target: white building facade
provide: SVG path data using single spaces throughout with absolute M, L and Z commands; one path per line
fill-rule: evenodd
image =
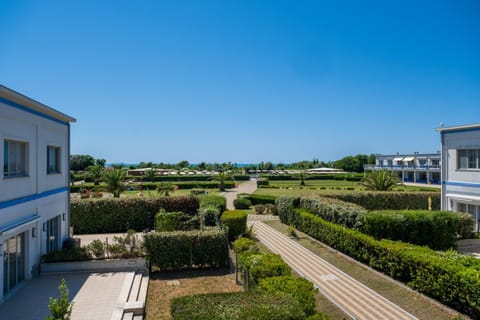
M 441 206 L 442 210 L 448 210 L 458 212 L 465 212 L 471 214 L 475 222 L 474 229 L 478 233 L 480 224 L 479 220 L 480 216 L 480 124 L 458 126 L 440 128 L 436 129 L 441 135 L 442 173 L 442 189 Z
M 376 161 L 375 165 L 364 165 L 364 171 L 387 170 L 398 176 L 402 182 L 420 183 L 427 184 L 440 184 L 440 168 L 441 158 L 440 153 L 431 153 L 425 154 L 416 153 L 412 154 L 380 155 L 376 155 Z
M 0 252 L 2 259 L 0 266 L 0 303 L 17 288 L 19 284 L 35 275 L 38 271 L 41 256 L 48 252 L 61 248 L 63 240 L 69 237 L 69 171 L 70 125 L 75 119 L 0 85 L 0 158 L 3 164 L 0 169 Z

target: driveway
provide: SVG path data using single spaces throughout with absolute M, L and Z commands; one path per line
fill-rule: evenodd
M 245 193 L 254 193 L 257 188 L 256 180 L 250 180 L 241 183 L 235 188 L 231 189 L 227 189 L 222 195 L 227 199 L 227 209 L 231 210 L 235 210 L 233 203 L 233 202 L 237 197 L 238 194 Z

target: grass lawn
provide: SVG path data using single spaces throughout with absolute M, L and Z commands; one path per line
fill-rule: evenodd
M 171 319 L 170 312 L 170 299 L 178 297 L 197 294 L 220 292 L 231 292 L 242 291 L 242 287 L 235 283 L 235 273 L 230 273 L 228 269 L 211 269 L 207 270 L 174 272 L 156 273 L 151 272 L 146 304 L 146 320 L 158 320 Z
M 384 277 L 362 265 L 351 260 L 334 251 L 332 251 L 323 245 L 318 241 L 312 239 L 302 232 L 297 231 L 298 238 L 297 241 L 303 246 L 333 265 L 399 306 L 411 313 L 420 319 L 458 319 L 459 313 L 450 313 L 417 293 L 412 291 L 393 281 Z M 288 226 L 278 221 L 265 221 L 265 223 L 287 235 Z M 460 314 L 460 319 L 467 319 L 469 318 Z M 340 319 L 336 317 L 332 316 L 333 319 Z M 322 307 L 322 302 L 318 304 Z M 328 314 L 327 310 L 323 312 Z

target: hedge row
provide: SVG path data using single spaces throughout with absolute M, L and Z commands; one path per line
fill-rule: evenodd
M 172 183 L 179 189 L 191 189 L 198 188 L 209 189 L 218 188 L 219 183 L 215 181 L 183 181 Z M 99 192 L 107 192 L 107 187 L 104 183 L 96 186 L 92 185 L 78 185 L 70 186 L 70 193 L 78 193 L 83 190 L 87 190 Z M 132 190 L 156 190 L 156 189 L 160 183 L 148 182 L 143 182 L 138 184 L 131 184 L 127 186 L 127 189 Z M 225 188 L 233 188 L 235 184 L 233 181 L 225 181 Z
M 276 196 L 267 195 L 251 194 L 247 194 L 249 195 L 241 196 L 250 200 L 253 205 L 262 204 L 274 204 L 276 199 Z
M 273 320 L 301 320 L 305 319 L 305 315 L 300 304 L 287 295 L 283 294 L 273 294 L 262 292 L 238 292 L 234 293 L 220 293 L 202 294 L 177 298 L 172 299 L 170 310 L 173 320 L 231 320 L 235 319 L 250 320 L 266 319 Z
M 309 174 L 305 176 L 304 180 L 340 180 L 355 181 L 359 181 L 363 178 L 363 174 L 346 173 L 344 174 Z M 271 181 L 288 180 L 300 180 L 300 177 L 296 175 L 261 175 L 262 178 L 265 178 Z
M 390 276 L 406 283 L 413 288 L 443 303 L 469 315 L 475 319 L 480 319 L 480 261 L 472 257 L 458 254 L 452 251 L 442 252 L 437 252 L 427 248 L 389 240 L 377 240 L 358 231 L 352 230 L 327 221 L 303 209 L 294 209 L 294 205 L 285 203 L 281 208 L 280 216 L 283 223 L 293 224 L 300 230 L 338 250 Z
M 457 237 L 466 238 L 471 235 L 473 228 L 473 220 L 470 214 L 440 211 L 412 210 L 406 210 L 404 211 L 372 211 L 360 217 L 358 225 L 358 230 L 377 239 L 383 239 L 398 240 L 419 245 L 425 245 L 433 249 L 442 250 L 455 247 Z
M 157 267 L 162 271 L 167 270 L 178 270 L 195 268 L 218 267 L 226 267 L 228 264 L 228 243 L 225 229 L 215 227 L 202 230 L 147 233 L 144 238 L 144 245 L 150 260 L 151 265 Z
M 199 200 L 195 197 L 163 197 L 156 199 L 139 199 L 135 198 L 117 199 L 103 199 L 72 200 L 70 205 L 71 211 L 71 225 L 73 226 L 75 234 L 117 233 L 123 233 L 130 229 L 139 231 L 147 229 L 154 229 L 154 222 L 155 216 L 161 208 L 168 212 L 182 212 L 191 215 L 195 215 L 199 207 Z
M 241 197 L 243 198 L 240 198 L 234 199 L 233 204 L 235 209 L 249 209 L 252 205 L 251 201 L 249 199 L 245 198 Z
M 432 210 L 440 210 L 440 200 L 441 194 L 438 192 L 376 192 L 372 191 L 352 192 L 325 193 L 323 196 L 337 199 L 348 202 L 354 203 L 363 207 L 368 210 L 428 210 L 428 198 L 431 197 L 432 203 Z
M 157 176 L 150 178 L 143 176 L 127 176 L 131 179 L 136 179 L 146 181 L 172 182 L 191 181 L 211 181 L 213 176 L 209 175 L 179 175 L 175 176 Z M 248 175 L 234 175 L 233 178 L 236 181 L 248 181 L 251 177 Z
M 226 206 L 227 202 L 225 197 L 217 195 L 204 195 L 199 198 L 199 206 L 202 207 L 212 206 L 217 207 L 220 212 L 224 212 L 226 210 Z
M 244 233 L 246 229 L 247 219 L 247 213 L 242 210 L 227 210 L 222 214 L 221 219 L 222 223 L 228 228 L 228 237 L 231 241 L 234 240 Z
M 247 282 L 249 288 L 256 287 L 260 280 L 272 277 L 290 275 L 291 273 L 291 269 L 283 260 L 280 255 L 271 253 L 267 254 L 257 253 L 249 251 L 238 254 L 239 266 L 239 270 L 242 274 L 245 285 Z

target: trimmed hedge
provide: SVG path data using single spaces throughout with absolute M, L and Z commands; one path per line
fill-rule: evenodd
M 233 203 L 236 210 L 237 209 L 249 209 L 252 204 L 250 200 L 246 198 L 236 198 L 238 199 L 234 199 Z
M 316 304 L 316 294 L 318 290 L 314 288 L 313 284 L 306 279 L 297 277 L 292 275 L 288 275 L 286 276 L 280 276 L 263 279 L 258 283 L 258 290 L 270 293 L 275 293 L 280 292 L 291 295 L 302 307 L 306 315 L 311 315 L 315 314 Z
M 195 268 L 218 267 L 216 268 L 228 266 L 228 244 L 226 236 L 226 230 L 223 228 L 207 228 L 203 230 L 164 232 L 149 233 L 144 236 L 144 246 L 150 258 L 151 265 L 158 267 L 161 271 L 168 270 L 178 270 Z
M 358 230 L 377 239 L 385 239 L 398 240 L 419 245 L 425 245 L 433 249 L 442 250 L 455 247 L 457 236 L 464 237 L 468 236 L 473 228 L 473 220 L 469 214 L 461 214 L 452 212 L 438 211 L 412 210 L 406 210 L 404 211 L 373 211 L 363 215 L 359 220 Z M 470 230 L 469 234 L 461 234 L 466 229 Z
M 428 210 L 428 198 L 431 197 L 432 201 L 432 210 L 440 210 L 440 192 L 385 192 L 363 191 L 361 192 L 343 192 L 322 194 L 322 196 L 333 198 L 348 202 L 354 203 L 363 207 L 368 210 Z
M 190 230 L 195 229 L 199 227 L 199 221 L 198 216 L 192 216 L 185 214 L 181 212 L 166 212 L 161 210 L 156 216 L 156 223 L 155 230 L 159 232 L 175 231 L 184 230 Z
M 75 234 L 117 233 L 123 233 L 131 229 L 137 230 L 154 229 L 154 221 L 156 213 L 162 208 L 168 212 L 173 212 L 180 211 L 190 215 L 195 215 L 199 207 L 199 200 L 195 197 L 163 197 L 156 199 L 142 199 L 138 198 L 114 199 L 98 199 L 72 200 L 70 204 L 71 212 L 71 225 L 73 226 Z
M 340 251 L 382 272 L 407 284 L 411 287 L 459 311 L 467 314 L 476 319 L 480 319 L 480 260 L 451 251 L 443 252 L 437 252 L 427 248 L 389 240 L 377 240 L 358 231 L 349 229 L 327 221 L 303 209 L 294 209 L 294 203 L 285 204 L 281 209 L 280 217 L 283 223 L 294 224 L 296 228 Z M 284 212 L 286 210 L 293 212 Z
M 213 181 L 181 181 L 173 183 L 177 189 L 192 189 L 196 188 L 211 189 L 219 188 L 219 182 Z M 129 186 L 135 189 L 142 190 L 156 190 L 160 183 L 148 182 L 143 182 L 143 183 Z M 235 183 L 232 181 L 225 181 L 225 188 L 233 188 Z
M 277 197 L 276 196 L 266 195 L 253 194 L 249 194 L 244 196 L 242 196 L 250 200 L 253 205 L 262 204 L 274 204 Z
M 206 196 L 201 196 L 199 199 L 199 206 L 201 207 L 210 206 L 214 206 L 218 208 L 220 212 L 224 212 L 226 210 L 226 206 L 227 202 L 225 197 L 217 195 L 204 195 Z
M 221 219 L 222 223 L 228 228 L 228 237 L 231 241 L 236 239 L 236 238 L 244 233 L 246 229 L 247 217 L 247 213 L 242 210 L 227 210 L 222 214 Z
M 267 254 L 248 252 L 249 251 L 238 254 L 239 264 L 239 269 L 242 274 L 244 284 L 248 283 L 249 287 L 254 287 L 258 284 L 260 280 L 277 276 L 285 276 L 291 274 L 291 268 L 282 259 L 279 254 Z
M 175 176 L 157 176 L 153 177 L 153 181 L 173 182 L 188 181 L 208 181 L 212 179 L 212 175 L 177 175 Z M 232 177 L 235 179 L 233 180 L 240 181 L 246 181 L 250 179 L 250 175 L 236 175 Z M 150 178 L 142 176 L 129 176 L 128 178 L 136 179 L 141 180 L 149 180 Z
M 300 304 L 289 296 L 284 294 L 273 294 L 261 292 L 237 292 L 235 293 L 218 293 L 202 294 L 177 298 L 172 299 L 170 310 L 173 320 L 234 320 L 238 319 L 247 320 L 257 320 L 261 319 L 276 320 L 302 320 L 307 319 Z
M 258 247 L 255 241 L 249 238 L 240 237 L 232 243 L 232 247 L 235 253 L 237 254 L 249 251 L 255 252 L 258 251 Z

